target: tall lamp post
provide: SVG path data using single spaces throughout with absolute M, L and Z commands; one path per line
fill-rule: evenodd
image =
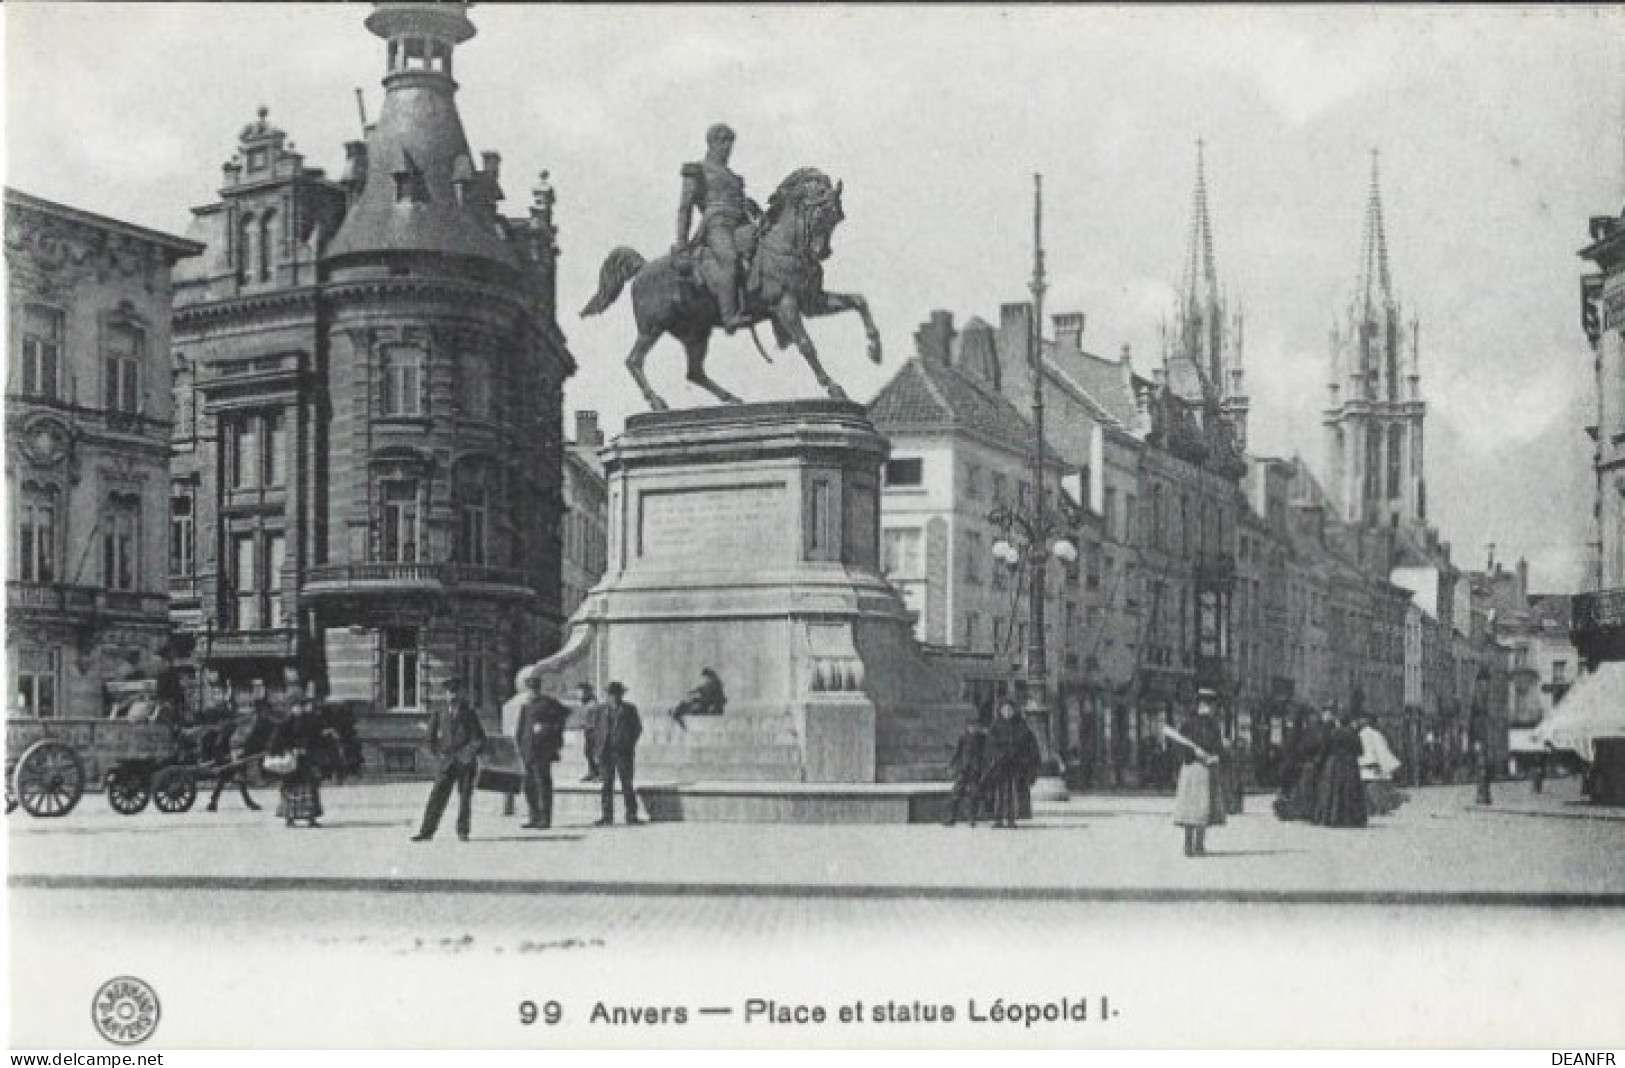
M 991 547 L 995 559 L 1015 570 L 1026 570 L 1029 616 L 1025 654 L 1026 684 L 1024 715 L 1041 729 L 1048 759 L 1044 775 L 1059 777 L 1059 760 L 1055 754 L 1047 701 L 1047 668 L 1045 614 L 1047 564 L 1052 557 L 1066 563 L 1075 562 L 1079 553 L 1067 536 L 1076 524 L 1076 516 L 1067 508 L 1063 494 L 1058 493 L 1054 509 L 1046 501 L 1044 473 L 1042 334 L 1044 296 L 1046 289 L 1042 240 L 1042 175 L 1034 174 L 1034 273 L 1029 287 L 1034 299 L 1034 313 L 1030 337 L 1033 443 L 1030 457 L 1032 494 L 1024 505 L 1019 500 L 1015 509 L 1004 506 L 996 507 L 987 518 L 1002 534 Z M 1050 792 L 1064 795 L 1064 786 L 1056 782 Z

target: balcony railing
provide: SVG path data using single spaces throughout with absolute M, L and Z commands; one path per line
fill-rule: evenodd
M 350 591 L 401 587 L 443 589 L 462 587 L 501 587 L 531 589 L 534 583 L 529 573 L 518 569 L 459 563 L 415 563 L 370 562 L 366 563 L 312 567 L 306 571 L 303 585 L 305 592 Z
M 99 612 L 128 615 L 161 616 L 168 612 L 168 594 L 133 591 L 121 591 L 54 583 L 36 583 L 12 580 L 7 583 L 9 607 L 71 614 Z

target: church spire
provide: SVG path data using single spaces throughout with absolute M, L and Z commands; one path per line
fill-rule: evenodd
M 1205 172 L 1205 141 L 1197 139 L 1197 167 L 1182 296 L 1186 304 L 1216 299 L 1217 294 L 1217 281 L 1211 221 Z
M 1374 148 L 1371 153 L 1371 172 L 1358 292 L 1361 301 L 1368 314 L 1372 309 L 1392 303 L 1392 286 L 1380 191 L 1379 151 Z

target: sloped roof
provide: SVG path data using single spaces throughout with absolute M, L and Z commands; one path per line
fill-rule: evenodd
M 367 137 L 367 178 L 359 197 L 324 254 L 324 259 L 369 252 L 430 252 L 476 257 L 516 268 L 521 265 L 513 249 L 497 235 L 495 218 L 486 203 L 458 198 L 453 184 L 472 175 L 469 147 L 451 92 L 432 86 L 402 84 L 389 88 L 378 121 Z M 419 187 L 416 197 L 398 197 L 395 175 L 405 175 Z
M 1567 630 L 1572 624 L 1572 594 L 1530 594 L 1527 599 L 1529 614 L 1532 622 L 1541 625 L 1555 625 Z
M 883 433 L 907 430 L 958 430 L 976 434 L 1014 451 L 1029 452 L 1033 438 L 1032 425 L 1007 398 L 987 388 L 969 376 L 938 362 L 915 357 L 905 364 L 869 405 L 869 416 Z M 1046 460 L 1064 466 L 1065 461 L 1046 445 Z
M 1132 431 L 1138 423 L 1138 408 L 1131 384 L 1122 364 L 1100 358 L 1084 351 L 1061 348 L 1046 340 L 1044 348 L 1046 363 L 1089 402 L 1107 424 L 1121 430 Z

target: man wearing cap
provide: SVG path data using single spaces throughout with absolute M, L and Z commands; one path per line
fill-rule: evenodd
M 633 781 L 635 748 L 641 735 L 641 720 L 636 706 L 623 700 L 626 689 L 620 681 L 611 681 L 607 687 L 608 698 L 602 705 L 602 721 L 597 740 L 597 765 L 602 776 L 601 793 L 602 817 L 597 825 L 610 825 L 613 821 L 614 782 L 619 778 L 624 802 L 626 824 L 637 824 L 642 822 L 637 813 L 637 800 Z
M 471 828 L 472 797 L 479 757 L 486 741 L 486 732 L 475 709 L 463 696 L 462 680 L 453 674 L 444 681 L 445 703 L 433 713 L 429 726 L 428 743 L 437 760 L 437 776 L 427 802 L 420 831 L 412 841 L 427 841 L 434 837 L 454 785 L 460 795 L 457 828 L 459 840 L 468 841 Z

